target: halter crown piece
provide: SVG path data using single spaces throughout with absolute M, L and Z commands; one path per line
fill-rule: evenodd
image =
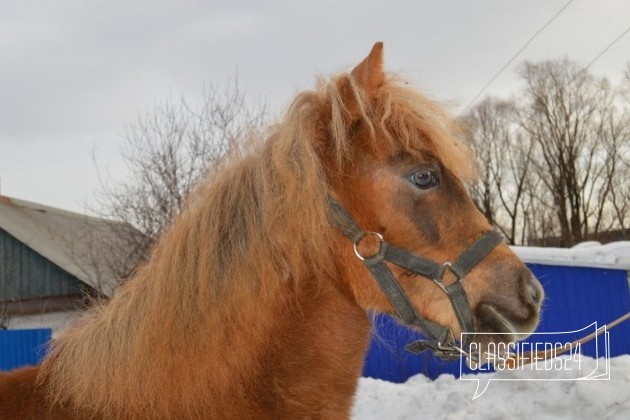
M 385 242 L 379 233 L 363 231 L 356 223 L 350 214 L 335 200 L 329 197 L 328 202 L 330 222 L 347 238 L 354 244 L 354 251 L 370 272 L 394 309 L 399 320 L 409 326 L 421 328 L 432 340 L 420 340 L 407 345 L 405 349 L 416 354 L 430 349 L 439 357 L 450 361 L 468 353 L 464 350 L 470 345 L 472 334 L 465 334 L 460 348 L 449 328 L 419 316 L 410 300 L 385 262 L 387 262 L 403 267 L 413 273 L 427 278 L 434 282 L 448 297 L 459 322 L 462 332 L 474 333 L 474 325 L 471 309 L 462 282 L 465 276 L 503 240 L 502 234 L 494 230 L 485 233 L 456 259 L 455 263 L 445 262 L 440 264 Z M 370 256 L 362 256 L 358 249 L 359 242 L 367 236 L 376 236 L 380 243 L 378 252 Z M 448 270 L 456 277 L 456 281 L 448 286 L 441 281 Z

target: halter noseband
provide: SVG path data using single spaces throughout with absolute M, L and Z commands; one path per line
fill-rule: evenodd
M 396 312 L 397 316 L 404 324 L 422 328 L 433 340 L 420 340 L 407 345 L 405 349 L 416 354 L 430 349 L 439 357 L 451 360 L 467 354 L 464 349 L 470 344 L 473 334 L 465 334 L 461 347 L 458 347 L 450 329 L 427 319 L 420 317 L 406 294 L 385 262 L 389 262 L 404 268 L 415 274 L 431 279 L 448 297 L 458 319 L 462 332 L 474 333 L 474 325 L 471 309 L 462 284 L 464 276 L 497 246 L 503 241 L 502 235 L 494 230 L 485 233 L 452 263 L 448 262 L 441 264 L 396 247 L 384 241 L 380 233 L 363 231 L 356 223 L 350 214 L 333 199 L 329 197 L 328 202 L 330 220 L 354 245 L 355 253 L 368 269 Z M 362 256 L 358 249 L 359 242 L 367 236 L 376 236 L 380 243 L 378 252 L 370 256 Z M 456 277 L 456 281 L 448 286 L 441 281 L 448 270 Z

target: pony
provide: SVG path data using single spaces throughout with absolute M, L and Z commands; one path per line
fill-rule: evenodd
M 465 144 L 458 140 L 457 126 L 440 107 L 383 69 L 383 44 L 377 42 L 367 57 L 349 72 L 318 81 L 316 89 L 297 94 L 282 120 L 244 152 L 210 174 L 189 197 L 186 207 L 155 246 L 148 259 L 108 302 L 90 308 L 77 324 L 52 342 L 47 356 L 39 367 L 28 367 L 0 376 L 0 418 L 41 419 L 340 419 L 349 418 L 371 333 L 370 312 L 394 313 L 394 308 L 355 253 L 370 254 L 380 245 L 371 236 L 353 245 L 330 220 L 330 199 L 340 204 L 362 229 L 380 234 L 387 242 L 438 262 L 452 260 L 491 228 L 466 191 L 465 183 L 474 179 L 474 159 Z M 498 244 L 470 272 L 463 283 L 476 332 L 508 332 L 505 341 L 532 332 L 538 322 L 542 290 L 539 283 L 505 243 Z M 414 308 L 423 317 L 458 334 L 462 331 L 448 297 L 433 282 L 388 262 L 389 269 Z

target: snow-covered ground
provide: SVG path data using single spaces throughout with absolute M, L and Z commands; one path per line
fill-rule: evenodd
M 370 378 L 361 378 L 352 415 L 353 420 L 412 419 L 542 419 L 613 419 L 630 420 L 630 354 L 610 359 L 610 380 L 558 380 L 571 377 L 569 372 L 558 371 L 537 373 L 539 380 L 528 381 L 512 380 L 522 377 L 532 378 L 531 372 L 500 372 L 482 375 L 493 378 L 486 392 L 476 399 L 472 399 L 476 389 L 476 381 L 460 380 L 450 375 L 443 375 L 433 382 L 422 375 L 413 376 L 403 385 Z M 597 360 L 583 356 L 582 369 L 589 372 L 595 369 L 598 362 L 601 369 L 605 359 Z M 480 376 L 468 375 L 465 378 L 475 378 Z M 541 380 L 545 378 L 554 380 Z

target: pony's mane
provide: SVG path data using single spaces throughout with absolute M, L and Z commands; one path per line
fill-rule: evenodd
M 292 304 L 292 294 L 308 279 L 312 285 L 333 274 L 330 261 L 329 232 L 326 198 L 329 193 L 322 154 L 341 167 L 353 155 L 346 94 L 339 86 L 346 83 L 373 142 L 384 141 L 413 155 L 431 153 L 464 179 L 473 173 L 467 149 L 456 140 L 451 121 L 438 106 L 391 76 L 369 98 L 347 72 L 327 82 L 320 81 L 316 90 L 297 95 L 283 121 L 270 129 L 269 135 L 207 177 L 190 197 L 187 206 L 170 229 L 157 243 L 147 263 L 139 268 L 131 280 L 124 284 L 107 304 L 94 306 L 75 327 L 67 331 L 52 345 L 51 352 L 41 367 L 39 381 L 47 386 L 52 400 L 94 410 L 99 416 L 120 417 L 146 416 L 151 418 L 168 417 L 177 413 L 203 415 L 190 408 L 221 398 L 221 392 L 246 392 L 252 379 L 247 377 L 261 361 L 253 354 L 243 359 L 242 352 L 268 339 L 266 328 L 274 328 L 274 314 Z M 228 390 L 214 388 L 206 378 L 218 376 Z

